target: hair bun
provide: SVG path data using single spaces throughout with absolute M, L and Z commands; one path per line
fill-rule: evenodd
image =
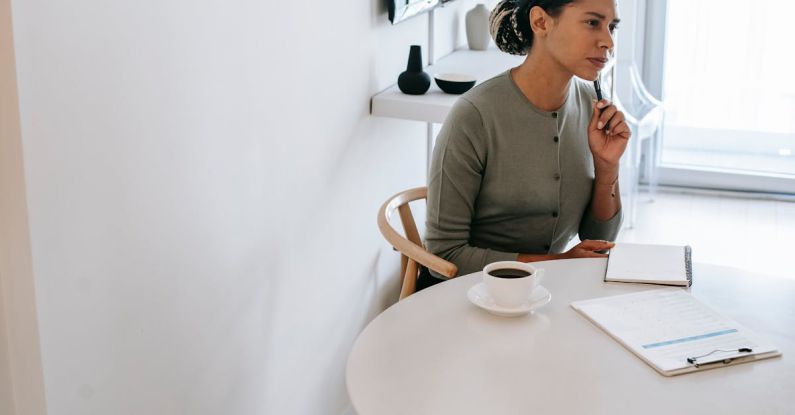
M 529 26 L 527 12 L 530 1 L 526 0 L 501 0 L 492 11 L 489 19 L 490 34 L 498 48 L 504 52 L 515 55 L 525 55 L 532 44 L 532 32 L 526 32 L 522 26 Z

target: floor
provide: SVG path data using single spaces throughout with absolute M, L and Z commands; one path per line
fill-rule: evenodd
M 681 190 L 660 189 L 652 202 L 647 193 L 641 193 L 637 206 L 637 214 L 634 228 L 622 230 L 617 241 L 668 244 L 690 244 L 693 250 L 693 261 L 723 265 L 750 270 L 757 273 L 784 276 L 795 280 L 795 272 L 789 261 L 795 257 L 795 201 L 758 199 L 723 194 L 695 193 L 685 193 Z

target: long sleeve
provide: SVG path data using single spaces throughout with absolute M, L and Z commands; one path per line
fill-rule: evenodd
M 487 158 L 486 134 L 480 114 L 470 101 L 459 99 L 448 116 L 439 135 L 434 149 L 428 187 L 426 234 L 426 244 L 430 252 L 453 263 L 459 268 L 459 276 L 478 271 L 491 262 L 516 259 L 518 254 L 470 246 L 470 233 Z
M 592 213 L 591 205 L 589 204 L 586 208 L 581 220 L 578 233 L 581 240 L 589 239 L 596 240 L 600 240 L 615 241 L 619 232 L 623 218 L 623 209 L 619 209 L 617 213 L 610 219 L 603 221 L 596 219 Z

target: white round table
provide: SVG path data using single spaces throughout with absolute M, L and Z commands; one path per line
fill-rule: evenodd
M 795 280 L 755 275 L 741 270 L 695 263 L 692 294 L 724 315 L 734 319 L 766 339 L 784 354 L 780 357 L 665 378 L 570 307 L 573 301 L 659 288 L 641 284 L 603 283 L 606 259 L 577 259 L 534 263 L 547 270 L 542 284 L 552 292 L 552 301 L 534 314 L 512 318 L 493 316 L 468 301 L 467 290 L 482 279 L 481 273 L 469 274 L 423 290 L 390 307 L 371 322 L 357 338 L 348 359 L 346 377 L 350 397 L 358 415 L 413 414 L 605 414 L 628 413 L 661 414 L 794 414 L 795 406 Z

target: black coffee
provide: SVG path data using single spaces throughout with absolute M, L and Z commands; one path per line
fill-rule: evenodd
M 529 276 L 531 273 L 527 271 L 519 269 L 507 268 L 498 269 L 489 271 L 489 275 L 491 275 L 495 277 L 512 279 L 513 278 L 520 278 Z

